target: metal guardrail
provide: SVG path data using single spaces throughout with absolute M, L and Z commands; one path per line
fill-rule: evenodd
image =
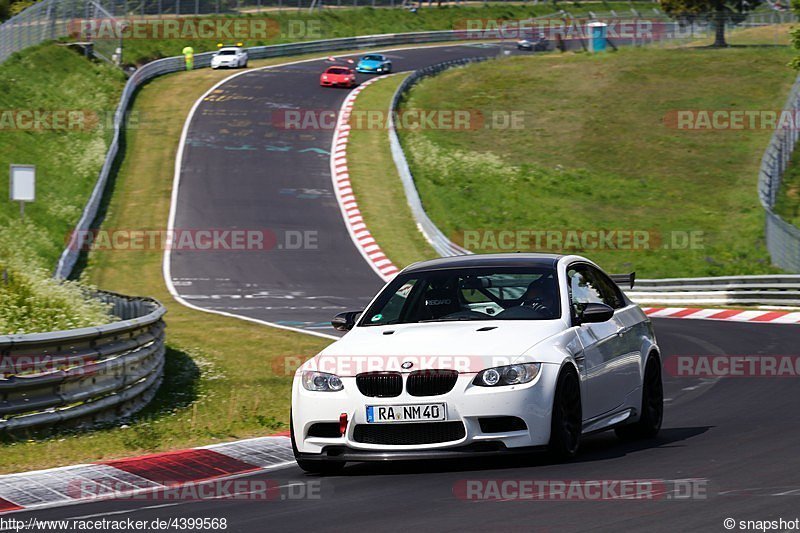
M 98 292 L 95 297 L 111 305 L 110 311 L 121 320 L 100 326 L 45 333 L 0 336 L 0 433 L 14 434 L 46 427 L 88 425 L 129 415 L 145 406 L 155 393 L 162 379 L 165 349 L 163 316 L 167 310 L 157 301 L 147 298 L 135 298 L 107 292 Z
M 690 278 L 646 279 L 637 279 L 634 288 L 624 290 L 630 298 L 638 303 L 677 305 L 758 305 L 800 307 L 800 275 L 762 275 L 760 276 L 737 276 Z

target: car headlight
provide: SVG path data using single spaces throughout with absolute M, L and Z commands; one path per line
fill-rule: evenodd
M 478 373 L 473 382 L 477 386 L 491 387 L 498 386 L 514 385 L 527 383 L 535 379 L 539 372 L 541 367 L 541 363 L 522 363 L 520 364 L 510 365 L 486 369 Z
M 322 76 L 323 81 L 324 80 L 327 80 L 328 78 L 328 76 Z
M 302 384 L 305 389 L 311 391 L 324 391 L 333 392 L 343 390 L 343 384 L 339 376 L 332 374 L 314 371 L 304 371 L 302 375 Z

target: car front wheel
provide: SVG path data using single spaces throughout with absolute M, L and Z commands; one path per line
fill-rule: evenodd
M 582 429 L 582 411 L 579 379 L 574 369 L 568 367 L 563 370 L 559 376 L 556 388 L 551 421 L 551 434 L 548 449 L 553 456 L 560 460 L 570 459 L 576 455 L 580 445 Z
M 620 439 L 629 440 L 651 438 L 657 435 L 661 428 L 663 417 L 663 388 L 660 363 L 657 357 L 650 357 L 646 365 L 643 383 L 641 414 L 640 419 L 635 423 L 618 427 L 615 432 Z

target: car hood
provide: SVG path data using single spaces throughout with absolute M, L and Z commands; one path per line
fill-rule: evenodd
M 533 346 L 565 330 L 565 324 L 560 320 L 525 321 L 491 320 L 356 327 L 341 339 L 325 348 L 320 354 L 308 362 L 306 368 L 336 373 L 342 376 L 349 376 L 366 371 L 417 370 L 437 368 L 454 369 L 463 372 L 476 372 L 488 367 L 511 363 Z M 412 367 L 402 367 L 403 363 L 412 362 Z
M 377 67 L 382 65 L 382 62 L 377 60 L 361 60 L 358 65 L 362 67 Z

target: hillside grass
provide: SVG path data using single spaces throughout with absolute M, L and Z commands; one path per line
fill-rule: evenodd
M 400 132 L 426 210 L 439 227 L 458 242 L 467 230 L 480 231 L 481 241 L 474 251 L 493 252 L 532 248 L 518 245 L 508 250 L 482 238 L 502 230 L 548 230 L 563 236 L 565 231 L 634 230 L 649 231 L 651 247 L 644 250 L 541 246 L 539 250 L 584 253 L 612 271 L 636 270 L 640 277 L 705 276 L 774 272 L 764 245 L 764 217 L 756 192 L 759 163 L 772 132 L 768 129 L 696 131 L 670 128 L 668 117 L 677 110 L 780 110 L 796 74 L 786 66 L 793 54 L 791 47 L 773 44 L 787 42 L 785 27 L 778 38 L 774 27 L 732 32 L 730 42 L 742 45 L 720 50 L 701 46 L 631 49 L 594 56 L 582 53 L 507 58 L 449 71 L 416 86 L 402 109 L 473 109 L 491 118 L 493 112 L 523 112 L 524 120 L 521 129 L 482 128 L 468 131 L 433 129 Z M 685 232 L 700 232 L 699 246 L 680 249 L 671 244 L 672 234 L 680 241 Z M 393 244 L 381 242 L 390 254 Z
M 6 174 L 0 180 L 0 277 L 0 334 L 18 334 L 67 329 L 101 324 L 111 321 L 104 305 L 86 299 L 82 288 L 73 283 L 59 284 L 51 279 L 51 272 L 71 230 L 77 222 L 102 166 L 111 133 L 107 120 L 115 109 L 124 81 L 122 73 L 102 63 L 91 62 L 68 48 L 51 43 L 34 47 L 11 57 L 0 65 L 0 169 L 7 174 L 10 164 L 36 164 L 36 201 L 26 204 L 24 220 L 17 204 L 9 201 L 9 181 Z
M 14 55 L 0 65 L 0 168 L 4 174 L 0 184 L 0 227 L 4 227 L 7 240 L 26 250 L 27 257 L 35 258 L 37 267 L 52 269 L 62 249 L 68 234 L 77 222 L 103 163 L 112 131 L 107 125 L 117 104 L 124 82 L 124 74 L 102 62 L 92 62 L 66 47 L 51 43 L 35 47 Z M 36 201 L 25 206 L 25 222 L 21 224 L 18 204 L 9 202 L 7 170 L 11 164 L 35 164 L 37 168 Z M 77 113 L 71 123 L 46 120 L 37 128 L 20 113 L 37 111 L 56 113 Z

